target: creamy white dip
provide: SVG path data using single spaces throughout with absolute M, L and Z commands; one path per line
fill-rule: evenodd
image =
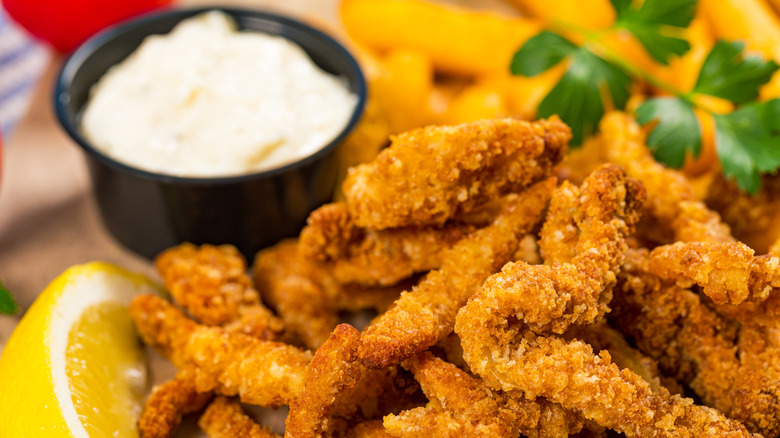
M 95 86 L 82 118 L 82 133 L 97 148 L 120 162 L 149 171 L 180 176 L 203 177 L 236 175 L 274 168 L 311 155 L 329 143 L 348 123 L 357 101 L 343 81 L 319 69 L 299 46 L 283 38 L 255 32 L 239 32 L 227 15 L 214 11 L 183 21 L 170 34 L 149 36 L 137 50 L 121 63 L 111 68 Z

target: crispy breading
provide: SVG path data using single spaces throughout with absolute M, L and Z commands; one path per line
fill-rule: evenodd
M 359 424 L 349 431 L 346 438 L 393 438 L 393 435 L 391 435 L 385 431 L 383 424 L 381 420 L 371 420 Z
M 286 427 L 285 438 L 316 438 L 324 436 L 328 432 L 330 417 L 340 397 L 344 392 L 357 384 L 362 372 L 362 366 L 357 360 L 357 345 L 359 338 L 359 332 L 348 324 L 339 324 L 327 340 L 318 348 L 309 366 L 303 390 L 299 396 L 290 403 L 290 410 L 285 423 Z
M 371 286 L 379 285 L 386 286 L 393 285 L 415 273 L 428 271 L 439 267 L 441 263 L 441 253 L 475 229 L 472 225 L 453 223 L 448 223 L 441 226 L 407 227 L 376 231 L 356 226 L 352 220 L 345 204 L 336 203 L 326 205 L 312 212 L 308 219 L 308 224 L 302 231 L 300 237 L 300 249 L 305 256 L 320 261 L 339 283 L 353 283 Z
M 364 308 L 374 308 L 384 310 L 401 292 L 411 282 L 403 282 L 396 286 L 384 287 L 364 287 L 356 285 L 342 285 L 333 278 L 330 271 L 319 263 L 304 257 L 300 250 L 300 245 L 296 239 L 287 239 L 272 247 L 259 252 L 253 267 L 254 279 L 258 289 L 266 302 L 276 310 L 282 319 L 288 332 L 309 348 L 317 348 L 326 340 L 339 321 L 338 311 L 342 309 L 356 310 Z
M 237 318 L 240 305 L 257 303 L 258 298 L 246 273 L 247 268 L 243 258 L 234 247 L 227 245 L 218 246 L 206 245 L 199 247 L 189 243 L 185 243 L 162 252 L 155 258 L 155 266 L 162 277 L 166 287 L 177 302 L 198 320 L 209 325 L 222 325 Z
M 476 340 L 485 352 L 494 351 L 493 355 L 480 352 L 469 336 L 464 343 L 466 357 L 472 368 L 485 379 L 489 386 L 506 390 L 522 390 L 528 396 L 542 396 L 595 421 L 600 424 L 630 436 L 743 437 L 753 436 L 740 423 L 726 418 L 716 410 L 693 404 L 693 400 L 670 395 L 664 387 L 654 390 L 650 384 L 629 370 L 620 370 L 610 359 L 609 354 L 604 351 L 596 356 L 589 344 L 579 341 L 566 341 L 554 336 L 540 336 L 528 330 L 513 343 L 492 343 L 483 336 Z M 463 334 L 479 331 L 480 327 L 471 325 L 467 320 L 472 318 L 488 326 L 492 335 L 508 338 L 518 334 L 498 331 L 499 321 L 489 320 L 486 314 L 470 313 L 470 303 L 459 316 L 457 329 Z
M 224 397 L 217 397 L 209 406 L 201 417 L 198 423 L 199 427 L 211 438 L 282 438 L 274 433 L 269 429 L 258 424 L 244 412 L 239 403 L 228 399 Z
M 601 167 L 585 180 L 580 191 L 580 202 L 575 219 L 580 229 L 576 252 L 571 261 L 550 266 L 532 266 L 522 263 L 507 264 L 500 273 L 490 277 L 457 316 L 456 332 L 461 336 L 465 357 L 472 370 L 482 377 L 490 387 L 507 391 L 522 391 L 526 397 L 542 396 L 602 425 L 631 436 L 690 436 L 707 433 L 711 436 L 751 436 L 743 426 L 724 417 L 712 409 L 694 405 L 691 400 L 670 395 L 664 388 L 654 388 L 631 370 L 619 370 L 605 350 L 596 356 L 590 345 L 578 340 L 565 340 L 551 333 L 561 333 L 570 326 L 594 323 L 603 313 L 601 295 L 614 284 L 625 247 L 624 240 L 634 220 L 644 192 L 615 167 Z
M 609 436 L 607 428 L 628 436 L 717 437 L 780 436 L 780 294 L 780 238 L 769 255 L 757 255 L 747 244 L 736 242 L 721 217 L 701 202 L 708 183 L 696 187 L 684 176 L 655 162 L 639 125 L 626 114 L 612 113 L 603 118 L 600 134 L 588 140 L 591 156 L 559 165 L 571 133 L 558 119 L 529 123 L 507 120 L 488 120 L 452 127 L 429 127 L 399 135 L 374 162 L 353 169 L 344 185 L 345 203 L 326 205 L 313 212 L 301 236 L 260 252 L 253 268 L 257 292 L 246 275 L 246 263 L 233 247 L 183 245 L 164 252 L 156 262 L 175 300 L 204 326 L 159 296 L 140 295 L 130 309 L 142 338 L 182 370 L 150 396 L 139 424 L 143 436 L 170 436 L 184 413 L 200 409 L 211 395 L 239 396 L 243 402 L 272 407 L 290 404 L 286 437 L 518 437 Z M 200 421 L 212 436 L 278 437 L 246 417 L 238 403 L 219 397 Z M 769 202 L 772 186 L 754 198 L 729 192 L 734 187 L 716 177 L 707 202 L 729 215 L 739 212 L 717 202 L 731 199 L 763 228 L 780 228 L 780 219 L 753 203 Z M 337 324 L 343 313 L 368 307 L 383 311 L 361 335 L 353 326 Z M 763 231 L 731 217 L 741 236 L 759 236 Z M 567 181 L 556 188 L 554 178 L 539 182 L 552 173 L 582 181 L 580 188 Z M 682 383 L 706 406 L 683 397 Z M 756 240 L 768 245 L 776 236 L 770 229 Z M 277 340 L 318 349 L 313 358 L 309 352 Z M 541 229 L 535 225 L 546 208 L 547 214 Z M 599 161 L 608 163 L 583 177 Z M 574 163 L 586 163 L 583 169 L 566 168 Z M 262 305 L 260 294 L 274 310 Z
M 567 338 L 575 337 L 584 341 L 591 345 L 595 351 L 606 350 L 615 364 L 622 369 L 625 368 L 631 370 L 653 386 L 663 386 L 673 394 L 683 394 L 683 389 L 677 381 L 662 374 L 657 361 L 644 354 L 630 345 L 623 334 L 602 320 L 594 325 L 575 328 L 566 334 Z
M 539 252 L 545 264 L 551 265 L 568 262 L 574 257 L 579 236 L 579 230 L 575 219 L 580 205 L 580 192 L 579 188 L 566 181 L 561 186 L 557 188 L 550 202 L 545 220 L 541 230 L 538 242 Z
M 185 370 L 178 373 L 175 378 L 161 385 L 154 387 L 151 394 L 147 399 L 144 405 L 143 410 L 138 422 L 139 434 L 141 438 L 165 438 L 172 437 L 181 420 L 183 415 L 201 410 L 211 399 L 211 393 L 204 393 L 196 391 L 194 376 Z
M 661 368 L 667 373 L 690 386 L 706 403 L 728 414 L 732 401 L 728 394 L 729 386 L 738 365 L 735 329 L 727 320 L 705 305 L 697 294 L 673 284 L 667 284 L 650 272 L 648 250 L 632 250 L 627 251 L 627 260 L 619 276 L 619 283 L 612 304 L 613 310 L 609 317 L 621 331 L 634 340 L 638 348 L 658 361 Z
M 641 128 L 635 120 L 626 114 L 617 112 L 606 114 L 600 124 L 602 151 L 606 160 L 624 167 L 628 175 L 641 181 L 648 192 L 648 202 L 646 208 L 646 215 L 657 223 L 652 230 L 656 240 L 663 244 L 672 241 L 687 241 L 729 242 L 733 240 L 728 225 L 722 222 L 718 214 L 708 209 L 703 203 L 696 199 L 693 188 L 682 173 L 665 167 L 654 159 L 646 145 Z M 666 231 L 671 231 L 673 236 L 666 235 Z
M 359 332 L 348 324 L 340 324 L 334 330 L 327 341 L 317 350 L 308 368 L 303 391 L 291 404 L 286 423 L 286 436 L 291 438 L 333 436 L 342 436 L 343 428 L 358 418 L 371 418 L 419 404 L 419 387 L 407 384 L 404 377 L 400 376 L 397 369 L 391 368 L 379 370 L 368 369 L 358 362 L 356 353 Z
M 247 272 L 247 263 L 235 247 L 228 245 L 217 246 L 207 245 L 196 246 L 188 242 L 162 252 L 156 259 L 155 264 L 174 300 L 194 317 L 203 323 L 209 325 L 230 325 L 232 330 L 266 339 L 279 338 L 283 331 L 283 324 L 260 302 L 258 294 L 253 288 Z
M 566 182 L 555 191 L 548 215 L 553 219 L 552 224 L 565 225 L 563 217 L 567 215 L 576 227 L 569 231 L 567 223 L 558 240 L 552 236 L 559 234 L 549 227 L 543 227 L 542 252 L 549 257 L 549 265 L 529 265 L 523 262 L 509 263 L 485 282 L 467 306 L 473 310 L 479 303 L 488 310 L 503 311 L 496 303 L 512 306 L 522 306 L 523 310 L 516 313 L 522 316 L 524 325 L 537 332 L 563 333 L 572 325 L 594 324 L 607 310 L 608 299 L 603 296 L 611 296 L 611 291 L 626 245 L 624 240 L 638 219 L 638 211 L 644 200 L 644 191 L 636 181 L 626 178 L 622 170 L 612 165 L 603 165 L 585 180 L 581 189 Z M 459 333 L 465 350 L 465 334 Z M 570 208 L 572 202 L 577 204 L 573 212 Z M 572 233 L 577 235 L 576 242 L 571 239 Z M 568 246 L 575 248 L 573 253 Z
M 221 328 L 202 326 L 187 318 L 185 314 L 163 299 L 153 295 L 139 295 L 131 303 L 131 313 L 141 336 L 146 342 L 171 360 L 177 367 L 190 369 L 194 376 L 197 392 L 214 391 L 222 395 L 240 395 L 242 401 L 263 406 L 277 406 L 288 403 L 300 394 L 311 354 L 288 344 L 262 340 L 242 334 L 229 332 Z
M 780 257 L 772 255 L 754 256 L 754 251 L 742 242 L 720 243 L 695 242 L 678 242 L 654 248 L 650 255 L 650 270 L 663 279 L 675 281 L 682 287 L 690 287 L 693 283 L 701 286 L 705 294 L 717 304 L 739 304 L 745 301 L 760 302 L 776 295 L 780 286 Z
M 512 282 L 531 271 L 530 278 L 538 278 L 537 290 L 531 298 L 541 304 L 524 315 L 525 322 L 534 330 L 548 330 L 561 334 L 572 325 L 590 324 L 599 320 L 607 310 L 616 273 L 626 248 L 625 237 L 630 233 L 637 221 L 646 196 L 644 189 L 637 181 L 626 177 L 624 170 L 606 163 L 587 177 L 580 188 L 566 182 L 556 189 L 550 204 L 548 219 L 541 231 L 540 247 L 546 265 L 533 267 L 525 263 L 516 263 L 505 266 L 500 275 L 488 280 L 504 283 L 508 293 L 526 293 L 522 280 L 518 292 Z
M 407 132 L 393 137 L 391 146 L 382 151 L 374 161 L 350 169 L 342 187 L 352 219 L 358 226 L 375 229 L 381 229 L 411 225 L 442 224 L 455 215 L 471 211 L 480 205 L 505 193 L 516 192 L 548 176 L 553 166 L 562 159 L 571 136 L 569 128 L 556 118 L 531 123 L 510 119 L 485 120 L 456 126 L 434 126 Z
M 738 343 L 740 366 L 731 390 L 731 395 L 734 400 L 729 415 L 743 422 L 749 429 L 762 434 L 767 438 L 780 436 L 780 368 L 780 333 L 777 328 L 743 325 L 740 330 Z
M 433 345 L 452 331 L 456 312 L 483 281 L 490 275 L 511 259 L 517 249 L 519 239 L 538 222 L 555 183 L 555 179 L 548 179 L 517 195 L 513 201 L 507 203 L 505 211 L 488 227 L 478 230 L 449 249 L 442 257 L 442 268 L 432 271 L 411 291 L 404 292 L 391 309 L 378 317 L 362 334 L 358 353 L 363 364 L 372 368 L 381 368 L 396 364 L 416 353 L 424 350 Z
M 557 408 L 543 400 L 513 399 L 501 393 L 490 390 L 479 380 L 460 370 L 454 365 L 437 358 L 428 352 L 423 352 L 407 360 L 404 364 L 414 375 L 431 401 L 428 406 L 405 411 L 399 414 L 385 417 L 384 426 L 393 436 L 427 438 L 432 436 L 465 437 L 516 437 L 521 433 L 526 436 L 567 437 L 572 433 L 581 430 L 583 420 L 570 413 L 570 422 L 559 430 L 539 430 L 542 411 Z
M 719 315 L 703 302 L 697 294 L 673 284 L 667 284 L 651 272 L 647 250 L 630 250 L 627 254 L 627 261 L 621 274 L 610 317 L 623 332 L 634 340 L 639 349 L 657 360 L 664 371 L 692 388 L 704 403 L 744 423 L 751 430 L 772 438 L 780 434 L 780 424 L 776 420 L 780 415 L 780 353 L 776 330 L 746 325 L 740 327 Z
M 254 305 L 242 306 L 239 310 L 239 318 L 224 325 L 225 329 L 231 332 L 239 333 L 265 340 L 275 340 L 289 342 L 291 336 L 286 330 L 283 321 L 264 305 L 260 303 Z
M 338 322 L 338 309 L 329 289 L 323 286 L 323 282 L 326 278 L 315 265 L 301 256 L 297 239 L 289 239 L 281 242 L 275 246 L 261 251 L 256 257 L 253 269 L 255 283 L 263 298 L 280 315 L 287 329 L 298 337 L 304 345 L 310 348 L 316 348 L 324 342 Z
M 187 317 L 183 312 L 160 296 L 146 294 L 135 297 L 130 306 L 130 312 L 140 336 L 142 340 L 172 362 L 181 368 L 185 361 L 183 354 L 194 331 L 199 328 L 199 324 Z

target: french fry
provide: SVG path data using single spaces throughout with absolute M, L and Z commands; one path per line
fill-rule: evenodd
M 359 43 L 379 52 L 402 48 L 420 51 L 430 58 L 437 71 L 468 76 L 488 74 L 507 70 L 514 52 L 529 38 L 540 30 L 540 24 L 532 20 L 521 18 L 510 18 L 491 13 L 477 12 L 437 5 L 418 0 L 343 0 L 340 9 L 341 17 L 348 34 Z
M 504 87 L 500 84 L 492 83 L 481 83 L 471 85 L 467 87 L 459 93 L 449 102 L 447 110 L 438 118 L 438 123 L 450 125 L 472 122 L 477 120 L 484 119 L 503 117 L 508 115 L 507 102 L 507 98 Z
M 518 116 L 527 120 L 532 120 L 537 118 L 536 109 L 543 99 L 555 85 L 566 70 L 565 62 L 560 64 L 534 77 L 513 76 L 509 77 L 506 83 L 506 92 L 508 109 L 511 115 Z
M 378 56 L 355 42 L 352 46 L 368 82 L 368 97 L 365 111 L 361 120 L 352 133 L 339 147 L 336 153 L 339 164 L 338 181 L 342 181 L 349 167 L 372 160 L 389 140 L 390 135 L 426 125 L 432 121 L 432 111 L 430 107 L 430 101 L 434 86 L 433 81 L 434 73 L 430 60 L 421 52 L 403 49 L 393 50 L 383 57 Z M 339 183 L 334 194 L 335 199 L 342 199 Z
M 433 87 L 434 72 L 432 63 L 428 56 L 419 51 L 406 49 L 396 49 L 389 52 L 380 60 L 383 70 L 377 78 L 370 81 L 369 91 L 377 102 L 387 120 L 392 133 L 398 133 L 428 125 L 431 121 L 431 113 L 429 103 Z
M 521 118 L 525 120 L 532 120 L 537 117 L 536 109 L 542 100 L 557 82 L 564 72 L 566 67 L 565 63 L 562 63 L 534 77 L 514 76 L 506 72 L 481 78 L 476 82 L 465 87 L 449 99 L 446 110 L 437 116 L 437 122 L 443 124 L 456 124 L 472 122 L 481 119 L 511 116 Z
M 586 28 L 595 29 L 607 27 L 616 19 L 614 9 L 608 0 L 592 0 L 588 1 L 576 0 L 548 0 L 544 1 L 532 0 L 509 0 L 513 5 L 528 15 L 538 18 L 546 22 L 556 20 L 574 23 Z

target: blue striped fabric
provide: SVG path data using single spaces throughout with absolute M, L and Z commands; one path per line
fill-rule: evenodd
M 36 41 L 8 17 L 0 7 L 0 129 L 4 139 L 9 138 L 13 130 L 24 115 L 32 98 L 37 84 L 44 72 L 50 59 L 50 50 L 43 44 Z

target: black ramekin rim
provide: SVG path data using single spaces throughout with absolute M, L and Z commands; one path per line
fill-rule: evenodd
M 65 58 L 57 75 L 53 96 L 53 103 L 59 123 L 67 133 L 85 152 L 106 165 L 138 177 L 163 183 L 186 185 L 225 185 L 269 177 L 289 172 L 319 159 L 330 152 L 350 134 L 361 118 L 365 108 L 367 96 L 367 88 L 364 74 L 354 57 L 344 46 L 328 35 L 310 26 L 289 17 L 268 12 L 243 8 L 214 6 L 210 7 L 171 9 L 162 12 L 156 11 L 126 20 L 106 28 L 91 37 L 75 49 Z M 349 69 L 354 70 L 356 81 L 354 91 L 358 98 L 353 112 L 347 124 L 334 139 L 314 153 L 280 167 L 252 173 L 220 177 L 186 177 L 152 172 L 128 165 L 114 159 L 92 146 L 80 133 L 75 120 L 70 120 L 65 108 L 66 103 L 61 101 L 61 96 L 67 92 L 66 77 L 73 77 L 65 74 L 80 66 L 79 59 L 92 53 L 94 49 L 123 34 L 126 30 L 138 27 L 162 18 L 180 15 L 186 17 L 213 10 L 221 11 L 231 15 L 245 15 L 275 21 L 283 26 L 294 27 L 314 35 L 332 46 L 343 55 L 347 62 Z

